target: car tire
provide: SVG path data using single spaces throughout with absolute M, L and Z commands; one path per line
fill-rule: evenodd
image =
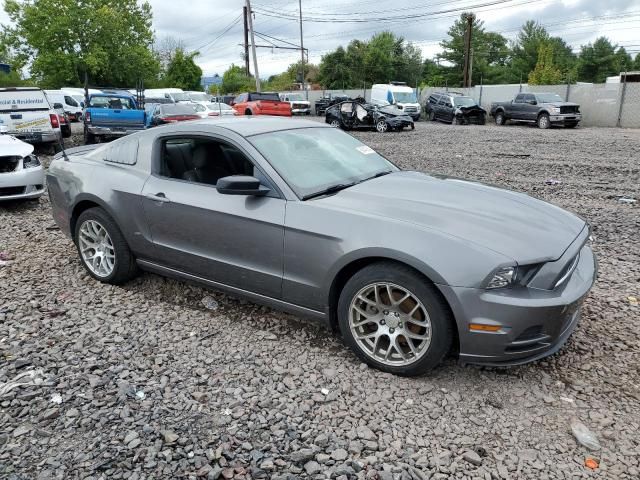
M 245 115 L 251 115 L 253 114 L 251 110 L 250 109 L 246 109 L 248 110 L 245 110 Z
M 435 121 L 435 113 L 432 109 L 428 114 L 428 120 L 431 121 Z
M 451 125 L 455 126 L 460 125 L 460 123 L 457 117 L 455 116 L 452 118 Z
M 75 226 L 74 239 L 81 262 L 88 273 L 95 279 L 103 283 L 118 285 L 126 282 L 136 276 L 138 269 L 135 259 L 122 233 L 116 223 L 106 211 L 98 206 L 86 210 L 80 214 Z M 99 238 L 102 232 L 106 232 L 99 247 L 100 251 L 91 248 L 87 249 L 85 240 L 91 240 L 91 236 L 86 236 L 86 231 L 90 234 L 97 232 L 95 236 Z M 85 252 L 93 250 L 93 258 L 100 252 L 100 258 L 90 264 L 90 252 L 83 256 L 83 248 Z M 105 259 L 111 251 L 113 258 L 111 265 Z
M 341 128 L 341 123 L 339 120 L 335 119 L 334 119 L 329 122 L 329 125 L 334 128 Z
M 480 118 L 479 123 L 479 125 L 485 125 L 486 123 L 486 116 L 484 115 Z
M 376 124 L 376 130 L 380 133 L 384 133 L 391 129 L 390 128 L 388 124 L 385 120 L 379 120 Z
M 544 113 L 543 113 L 538 116 L 537 121 L 537 126 L 541 129 L 546 129 L 550 128 L 551 124 L 550 119 L 548 114 Z
M 86 127 L 85 126 L 84 133 L 84 141 L 85 145 L 88 145 L 96 143 L 96 138 L 94 134 L 90 133 Z
M 431 370 L 440 363 L 451 348 L 454 336 L 453 326 L 454 322 L 448 306 L 434 285 L 410 267 L 392 262 L 385 261 L 372 264 L 355 273 L 347 282 L 340 295 L 337 313 L 339 327 L 345 342 L 359 358 L 372 367 L 382 371 L 402 376 L 414 376 L 423 374 Z M 355 316 L 359 316 L 362 308 L 373 309 L 369 313 L 373 316 L 373 321 L 362 326 L 362 318 L 358 317 L 358 322 L 352 321 Z M 369 327 L 375 327 L 374 333 L 381 331 L 373 346 L 361 338 L 366 335 L 371 335 Z M 360 300 L 364 297 L 380 299 L 375 307 Z M 395 300 L 407 299 L 394 306 L 385 307 L 391 297 Z M 415 311 L 419 318 L 407 321 L 410 311 Z M 405 332 L 412 334 L 413 340 L 403 336 Z M 392 294 L 385 293 L 388 285 Z M 377 294 L 370 291 L 375 288 L 379 289 Z M 404 351 L 401 360 L 399 349 Z M 408 342 L 412 342 L 413 348 L 409 348 Z M 376 349 L 387 347 L 383 352 Z M 392 349 L 397 353 L 393 358 Z
M 506 124 L 506 119 L 503 112 L 497 112 L 495 115 L 494 120 L 495 118 L 495 124 L 499 126 L 502 126 Z

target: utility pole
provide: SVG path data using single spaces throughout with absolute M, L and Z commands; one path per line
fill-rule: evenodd
M 246 6 L 243 6 L 244 30 L 244 50 L 245 72 L 248 77 L 250 75 L 249 58 L 249 52 L 248 29 L 248 11 Z
M 252 17 L 252 12 L 250 2 L 250 0 L 246 0 L 247 15 L 248 21 L 248 26 L 250 31 L 252 51 L 253 56 L 254 70 L 256 89 L 257 93 L 261 91 L 260 81 L 258 67 L 256 52 L 254 33 Z
M 466 25 L 464 41 L 464 56 L 463 79 L 463 88 L 471 86 L 470 70 L 471 66 L 471 52 L 472 28 L 474 17 L 472 14 L 467 14 L 466 19 L 467 25 Z
M 300 37 L 301 59 L 301 82 L 302 88 L 305 92 L 306 98 L 308 101 L 308 91 L 305 87 L 305 79 L 304 70 L 305 60 L 304 56 L 303 35 L 302 15 L 301 4 L 301 0 L 299 0 L 299 10 L 300 32 Z

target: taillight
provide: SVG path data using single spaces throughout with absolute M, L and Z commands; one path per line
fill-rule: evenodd
M 85 118 L 85 123 L 90 123 L 91 121 L 91 113 L 88 111 L 87 111 L 84 116 Z
M 51 127 L 55 129 L 60 127 L 60 124 L 59 119 L 57 114 L 50 114 L 50 119 Z

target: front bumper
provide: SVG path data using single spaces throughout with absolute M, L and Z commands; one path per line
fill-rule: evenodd
M 292 108 L 291 112 L 293 116 L 294 115 L 309 115 L 311 111 L 310 107 L 305 107 L 307 108 Z
M 452 308 L 458 327 L 460 346 L 460 362 L 465 363 L 499 366 L 517 365 L 541 359 L 558 351 L 571 335 L 579 320 L 582 303 L 594 283 L 597 272 L 596 259 L 590 247 L 586 245 L 581 248 L 578 263 L 570 278 L 562 285 L 552 290 L 548 290 L 524 287 L 520 288 L 489 290 L 463 287 L 439 286 Z M 502 325 L 498 332 L 471 331 L 469 325 L 476 324 Z
M 129 127 L 109 127 L 89 125 L 87 128 L 88 132 L 94 135 L 99 136 L 125 136 L 145 129 L 142 127 L 137 127 L 133 128 Z
M 414 128 L 414 124 L 413 120 L 409 117 L 392 117 L 386 119 L 390 127 L 394 128 L 405 127 L 409 127 Z
M 31 199 L 40 197 L 44 192 L 44 185 L 45 179 L 43 166 L 40 166 L 7 173 L 0 174 L 0 201 L 16 200 L 21 199 Z
M 577 114 L 573 113 L 574 114 L 564 114 L 552 115 L 549 117 L 552 124 L 578 124 L 581 120 L 581 114 Z

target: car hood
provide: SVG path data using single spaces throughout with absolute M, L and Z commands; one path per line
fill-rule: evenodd
M 406 112 L 395 107 L 396 106 L 384 106 L 379 108 L 378 111 L 382 113 L 387 116 L 409 116 Z
M 404 171 L 391 174 L 358 184 L 334 195 L 314 200 L 327 207 L 387 218 L 391 221 L 400 221 L 414 224 L 421 228 L 433 230 L 479 245 L 507 256 L 521 264 L 533 263 L 558 259 L 585 227 L 585 222 L 575 215 L 560 208 L 527 195 L 469 181 L 447 177 L 436 177 L 417 172 Z
M 33 145 L 23 142 L 10 135 L 2 134 L 0 137 L 0 151 L 3 156 L 18 156 L 23 157 L 32 153 L 34 149 Z

